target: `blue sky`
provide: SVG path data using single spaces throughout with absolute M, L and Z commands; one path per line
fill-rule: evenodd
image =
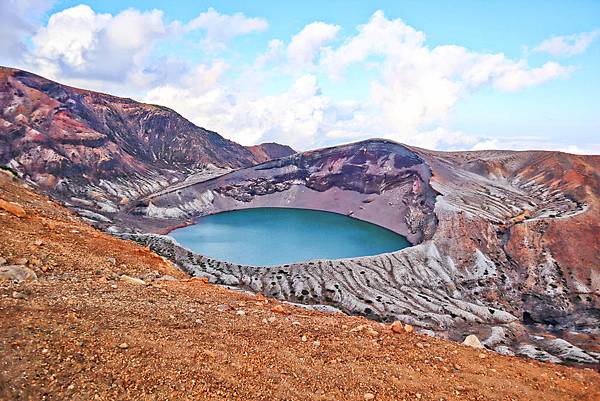
M 600 153 L 600 1 L 487 1 L 374 1 L 277 2 L 199 1 L 86 1 L 8 0 L 0 6 L 0 20 L 11 22 L 0 31 L 0 64 L 20 67 L 63 82 L 171 107 L 196 123 L 244 144 L 278 140 L 302 150 L 372 137 L 386 137 L 410 144 L 443 150 L 495 148 L 564 150 L 580 153 Z

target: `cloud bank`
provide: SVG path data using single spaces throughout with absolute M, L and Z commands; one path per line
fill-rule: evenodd
M 28 12 L 3 5 L 0 9 L 0 19 L 4 21 L 12 14 L 13 30 L 0 29 L 2 43 L 8 38 L 18 49 L 3 46 L 0 54 L 22 55 L 16 65 L 67 83 L 128 96 L 147 102 L 169 106 L 199 125 L 216 131 L 244 145 L 276 140 L 301 150 L 371 137 L 383 137 L 423 147 L 439 149 L 466 149 L 498 146 L 498 139 L 477 137 L 453 129 L 448 121 L 458 103 L 480 91 L 516 92 L 554 80 L 568 78 L 575 67 L 551 60 L 532 67 L 525 58 L 513 59 L 501 53 L 476 52 L 455 44 L 428 46 L 426 34 L 398 19 L 389 19 L 379 10 L 353 31 L 342 35 L 340 26 L 317 21 L 306 25 L 289 38 L 273 38 L 250 64 L 237 65 L 222 55 L 235 38 L 267 31 L 269 26 L 265 19 L 241 14 L 222 14 L 211 8 L 186 22 L 168 21 L 161 10 L 143 11 L 128 9 L 114 15 L 97 13 L 87 5 L 72 7 L 51 15 L 46 23 L 35 27 L 24 16 Z M 534 49 L 557 57 L 572 56 L 584 52 L 597 37 L 599 31 L 551 38 Z M 164 49 L 183 40 L 195 40 L 203 57 L 195 63 Z M 322 89 L 352 85 L 357 73 L 367 81 L 363 92 L 343 99 Z M 273 81 L 284 82 L 274 91 L 265 91 L 264 87 Z M 32 37 L 28 47 L 23 38 Z

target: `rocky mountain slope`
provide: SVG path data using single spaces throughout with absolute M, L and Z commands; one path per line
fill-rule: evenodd
M 502 355 L 411 332 L 411 326 L 381 324 L 363 318 L 314 311 L 256 295 L 207 284 L 203 279 L 191 279 L 169 262 L 144 248 L 94 229 L 71 212 L 0 169 L 0 324 L 0 400 L 48 399 L 52 400 L 127 399 L 262 400 L 286 399 L 303 400 L 565 400 L 597 400 L 600 396 L 600 375 L 591 369 L 579 369 Z
M 427 332 L 462 341 L 468 334 L 476 334 L 488 348 L 504 353 L 522 355 L 550 361 L 598 365 L 600 354 L 600 187 L 599 183 L 600 157 L 548 152 L 519 152 L 501 151 L 446 153 L 413 148 L 384 140 L 373 140 L 297 154 L 193 184 L 165 190 L 142 199 L 128 213 L 166 225 L 207 214 L 248 207 L 297 207 L 329 210 L 382 225 L 406 236 L 415 246 L 390 254 L 344 260 L 320 261 L 270 267 L 241 266 L 213 260 L 181 250 L 166 237 L 147 235 L 130 236 L 175 261 L 191 274 L 208 277 L 211 281 L 237 286 L 295 302 L 332 305 L 344 311 L 383 321 L 401 320 Z
M 202 173 L 217 167 L 228 169 L 248 166 L 267 160 L 271 154 L 276 156 L 293 153 L 292 149 L 276 144 L 259 145 L 250 150 L 215 133 L 196 126 L 172 110 L 164 107 L 140 103 L 132 100 L 66 86 L 23 71 L 0 67 L 0 165 L 6 165 L 60 198 L 80 207 L 109 213 L 117 210 L 119 205 L 183 179 L 194 173 Z

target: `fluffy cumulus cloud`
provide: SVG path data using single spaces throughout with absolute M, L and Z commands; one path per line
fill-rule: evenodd
M 261 18 L 250 18 L 240 13 L 229 15 L 220 13 L 213 8 L 209 8 L 206 12 L 202 13 L 185 25 L 184 31 L 192 31 L 202 29 L 206 31 L 204 43 L 207 48 L 222 47 L 231 39 L 237 36 L 244 35 L 255 32 L 265 31 L 268 26 L 267 21 Z
M 26 41 L 36 30 L 39 18 L 50 6 L 52 2 L 49 0 L 2 0 L 0 3 L 0 35 L 0 59 L 16 64 L 20 61 L 20 57 L 27 51 Z
M 97 14 L 88 5 L 80 5 L 54 14 L 49 19 L 47 26 L 39 29 L 32 39 L 35 46 L 34 63 L 38 63 L 50 75 L 69 75 L 75 77 L 112 81 L 129 81 L 139 79 L 135 74 L 140 72 L 140 67 L 150 48 L 149 44 L 166 35 L 168 29 L 163 22 L 162 12 L 157 10 L 142 12 L 132 9 L 126 10 L 114 16 L 110 14 Z
M 321 95 L 315 75 L 305 75 L 298 78 L 288 90 L 278 95 L 266 96 L 254 96 L 250 93 L 240 93 L 235 88 L 218 83 L 218 78 L 223 71 L 221 65 L 207 67 L 203 67 L 183 79 L 182 85 L 175 86 L 169 85 L 156 88 L 150 91 L 143 100 L 150 103 L 168 104 L 199 125 L 215 130 L 238 142 L 245 144 L 253 144 L 263 141 L 279 141 L 304 150 L 306 145 L 318 142 L 323 126 L 326 122 L 331 104 L 330 100 Z M 198 82 L 198 77 L 204 77 L 208 74 L 215 79 L 207 80 L 201 78 Z
M 384 137 L 424 147 L 442 149 L 464 149 L 496 146 L 497 142 L 452 129 L 449 122 L 454 108 L 460 101 L 483 89 L 512 92 L 569 76 L 573 68 L 553 60 L 531 67 L 525 58 L 513 59 L 501 53 L 475 52 L 458 45 L 428 46 L 426 35 L 399 19 L 388 19 L 382 11 L 377 11 L 354 31 L 340 37 L 341 27 L 323 22 L 310 23 L 288 38 L 272 38 L 252 62 L 241 65 L 219 54 L 235 37 L 268 30 L 268 23 L 264 19 L 237 14 L 229 15 L 210 9 L 187 22 L 176 21 L 167 23 L 161 10 L 141 11 L 129 9 L 113 15 L 98 13 L 85 4 L 52 14 L 46 25 L 28 31 L 34 33 L 25 57 L 36 72 L 73 84 L 112 91 L 148 102 L 170 106 L 197 124 L 244 144 L 272 141 L 284 142 L 300 150 L 371 137 Z M 584 51 L 598 33 L 572 36 L 553 38 L 541 44 L 538 49 L 558 55 L 570 55 Z M 204 52 L 201 62 L 192 63 L 174 52 L 158 57 L 154 51 L 158 44 L 180 39 L 199 42 L 196 52 Z M 365 82 L 362 92 L 342 97 L 333 92 L 323 93 L 323 88 L 333 91 L 341 87 L 351 86 L 358 73 Z
M 594 31 L 564 36 L 556 36 L 546 40 L 537 46 L 534 50 L 538 52 L 542 52 L 547 53 L 555 57 L 568 57 L 577 55 L 582 53 L 597 39 L 600 34 L 600 30 L 594 30 Z
M 340 26 L 328 24 L 321 22 L 315 22 L 305 26 L 299 33 L 293 36 L 287 50 L 289 60 L 293 64 L 301 66 L 312 63 L 315 57 L 321 50 L 325 43 L 335 38 L 340 28 Z

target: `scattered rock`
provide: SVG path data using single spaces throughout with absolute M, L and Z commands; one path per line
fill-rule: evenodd
M 392 332 L 397 333 L 401 333 L 405 331 L 402 323 L 398 321 L 395 321 L 390 327 Z
M 281 314 L 285 314 L 287 313 L 283 306 L 280 304 L 276 305 L 271 308 L 271 311 L 277 313 Z
M 321 345 L 319 344 L 321 344 L 319 340 L 315 340 L 314 342 L 313 340 L 313 346 L 317 347 Z
M 4 265 L 8 262 L 7 261 L 5 258 L 1 257 L 0 258 L 0 266 Z
M 367 401 L 373 400 L 375 399 L 375 395 L 371 393 L 365 393 L 363 397 L 364 400 Z
M 207 277 L 192 277 L 192 278 L 188 280 L 191 282 L 199 282 L 204 284 L 208 284 L 209 282 L 209 278 Z
M 110 257 L 106 259 L 108 263 L 109 263 L 113 266 L 116 266 L 116 259 L 114 257 Z
M 464 340 L 462 344 L 465 345 L 475 348 L 480 349 L 484 349 L 484 347 L 479 340 L 477 336 L 473 335 L 468 335 Z
M 32 280 L 37 280 L 37 276 L 34 271 L 22 265 L 8 265 L 6 266 L 0 266 L 0 281 L 2 280 L 19 281 L 17 282 Z
M 177 278 L 173 277 L 175 276 L 168 275 L 164 275 L 157 278 L 156 277 L 156 281 L 177 281 Z
M 17 203 L 12 202 L 8 202 L 2 199 L 0 199 L 0 208 L 17 217 L 22 218 L 26 216 L 26 214 L 25 210 L 22 206 Z
M 40 239 L 36 239 L 33 243 L 34 245 L 39 246 L 43 245 L 43 241 Z
M 414 332 L 413 331 L 414 329 L 412 325 L 408 324 L 407 323 L 404 327 L 404 330 L 408 333 Z
M 241 310 L 237 310 L 236 314 L 240 316 L 243 316 L 247 313 L 245 311 L 240 309 Z
M 232 309 L 232 307 L 230 305 L 226 304 L 222 304 L 218 306 L 217 307 L 217 311 L 222 312 L 224 312 Z
M 379 336 L 379 332 L 375 330 L 371 327 L 368 327 L 366 330 L 366 334 L 372 337 L 376 337 Z
M 27 298 L 27 294 L 24 292 L 20 292 L 14 291 L 12 295 L 14 299 L 25 299 Z
M 129 344 L 125 342 L 124 342 L 120 344 L 119 345 L 118 347 L 122 349 L 127 349 L 129 348 Z
M 129 284 L 137 285 L 141 285 L 143 286 L 147 284 L 142 280 L 138 278 L 131 277 L 126 275 L 121 275 L 120 278 L 120 280 L 125 282 Z
M 28 265 L 26 264 L 30 261 L 26 258 L 19 258 L 15 260 L 14 261 L 13 265 Z
M 369 326 L 364 324 L 355 327 L 350 330 L 351 333 L 358 332 L 360 332 Z

